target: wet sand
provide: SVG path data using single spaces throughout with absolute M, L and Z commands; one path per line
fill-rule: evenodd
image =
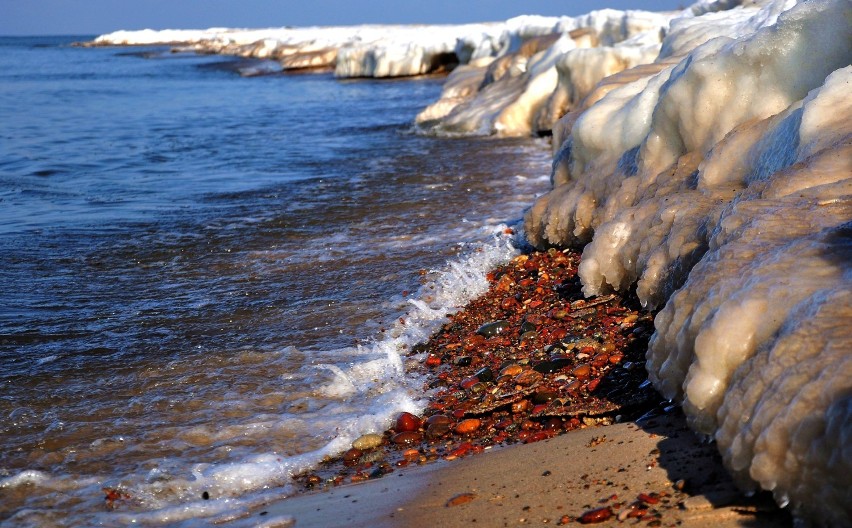
M 714 446 L 703 443 L 687 428 L 679 412 L 641 421 L 578 430 L 536 443 L 492 449 L 482 455 L 401 470 L 375 480 L 297 496 L 257 509 L 245 525 L 316 527 L 353 526 L 498 526 L 578 524 L 582 515 L 589 510 L 609 507 L 613 515 L 598 526 L 640 525 L 644 526 L 729 527 L 791 527 L 791 519 L 765 495 L 749 499 L 738 493 L 720 463 Z M 620 520 L 637 500 L 646 512 L 641 520 L 632 516 Z

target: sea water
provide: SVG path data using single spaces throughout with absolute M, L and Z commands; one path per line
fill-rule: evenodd
M 85 49 L 69 45 L 88 37 L 0 38 L 0 522 L 23 526 L 186 522 L 227 517 L 256 501 L 291 494 L 290 476 L 347 447 L 357 435 L 382 430 L 399 410 L 416 411 L 423 403 L 422 383 L 412 371 L 411 347 L 440 325 L 446 314 L 485 289 L 484 270 L 517 252 L 505 231 L 520 220 L 524 208 L 549 187 L 549 150 L 541 140 L 421 137 L 411 132 L 414 115 L 438 96 L 443 78 L 340 82 L 327 73 L 257 76 L 268 69 L 264 62 L 174 52 L 163 47 Z M 113 511 L 105 505 L 103 488 L 117 488 L 128 496 Z

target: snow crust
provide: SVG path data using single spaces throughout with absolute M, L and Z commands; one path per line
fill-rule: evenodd
M 665 397 L 681 402 L 691 427 L 716 440 L 724 462 L 744 490 L 768 489 L 801 520 L 827 526 L 852 525 L 852 225 L 852 6 L 849 0 L 775 1 L 718 9 L 708 3 L 695 6 L 673 19 L 654 63 L 632 67 L 606 78 L 554 126 L 554 190 L 539 199 L 526 215 L 526 232 L 534 246 L 584 246 L 579 273 L 587 295 L 634 290 L 648 308 L 660 308 L 646 360 L 650 379 Z M 599 68 L 589 53 L 591 69 Z

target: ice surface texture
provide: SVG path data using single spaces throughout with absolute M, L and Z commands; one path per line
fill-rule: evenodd
M 641 302 L 651 308 L 660 308 L 646 362 L 651 381 L 666 397 L 681 401 L 693 428 L 716 439 L 725 463 L 744 490 L 770 489 L 780 504 L 790 504 L 797 516 L 831 526 L 852 525 L 852 221 L 852 1 L 818 0 L 801 3 L 778 1 L 673 19 L 654 65 L 639 67 L 608 78 L 555 127 L 554 190 L 539 199 L 526 216 L 526 229 L 534 245 L 585 245 L 579 272 L 587 295 L 634 288 Z

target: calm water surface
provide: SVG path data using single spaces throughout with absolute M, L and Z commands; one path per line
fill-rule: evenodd
M 259 65 L 232 58 L 173 53 L 165 48 L 76 48 L 67 45 L 80 38 L 0 38 L 0 520 L 19 525 L 200 521 L 266 493 L 286 494 L 289 476 L 350 442 L 353 435 L 381 428 L 395 411 L 417 408 L 421 387 L 401 365 L 406 348 L 429 333 L 444 310 L 476 293 L 483 269 L 512 251 L 492 235 L 520 217 L 525 206 L 548 187 L 548 146 L 532 140 L 431 139 L 409 133 L 414 115 L 438 96 L 442 79 L 340 82 L 326 74 L 244 77 L 238 73 Z M 103 486 L 119 486 L 134 496 L 119 512 L 104 511 Z M 202 488 L 222 499 L 198 503 Z

